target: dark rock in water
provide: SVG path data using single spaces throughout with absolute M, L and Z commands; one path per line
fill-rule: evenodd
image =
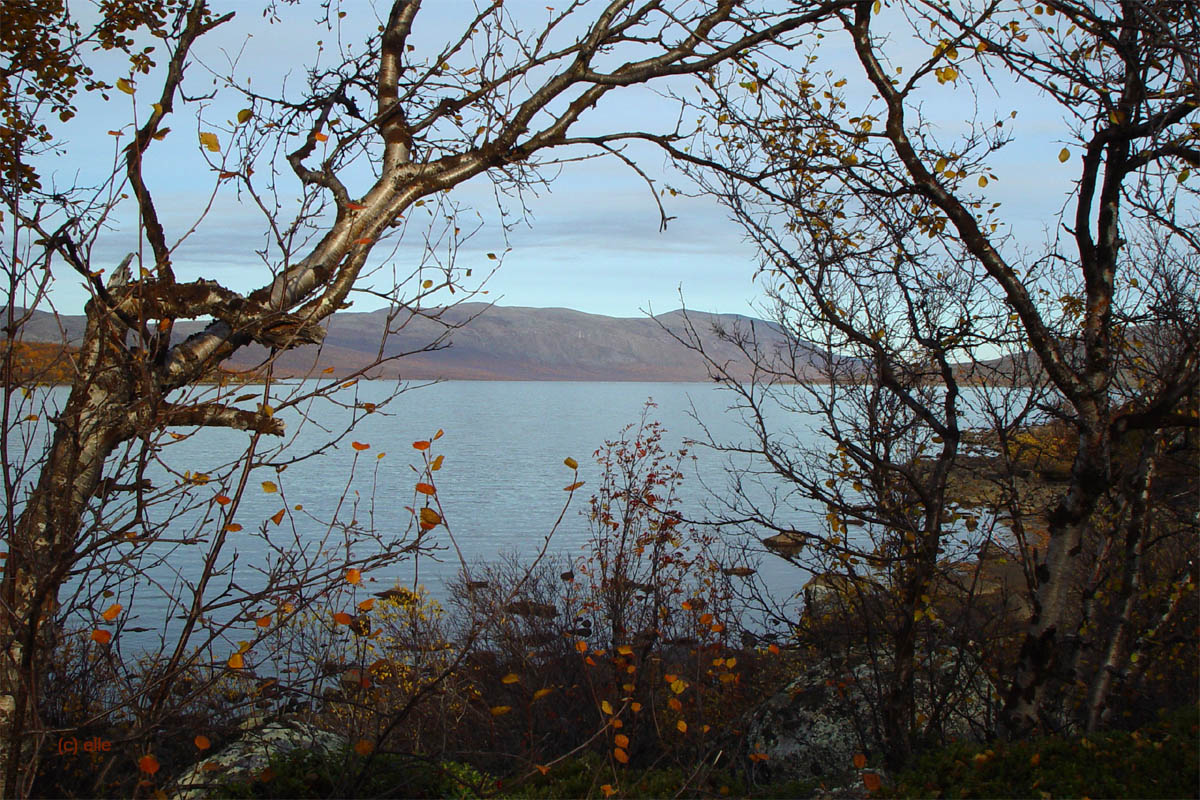
M 804 547 L 809 535 L 805 532 L 797 531 L 790 531 L 771 536 L 762 540 L 763 544 L 769 549 L 783 556 L 790 556 L 798 554 Z
M 520 616 L 540 618 L 551 618 L 556 617 L 558 612 L 553 605 L 525 600 L 520 600 L 507 604 L 504 608 L 505 612 Z

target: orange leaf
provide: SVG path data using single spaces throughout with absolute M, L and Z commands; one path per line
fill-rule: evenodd
M 668 699 L 668 706 L 673 710 L 677 712 L 682 711 L 682 704 L 677 698 L 673 697 Z
M 227 662 L 228 667 L 232 669 L 240 669 L 244 667 L 244 660 L 241 653 L 235 653 L 230 656 Z
M 490 713 L 494 716 L 500 716 L 504 715 L 508 713 L 512 710 L 510 706 L 504 705 L 500 705 L 491 708 Z
M 354 450 L 361 451 L 369 449 L 370 445 L 366 443 L 362 443 L 357 441 L 352 441 L 352 447 Z
M 438 455 L 434 460 L 430 466 L 431 471 L 436 471 L 441 469 L 444 457 L 443 455 Z
M 713 618 L 712 614 L 708 613 L 704 613 L 699 617 L 699 622 L 704 625 L 708 625 L 713 622 Z
M 350 210 L 362 210 L 366 208 L 366 206 L 362 204 L 354 202 L 345 202 L 345 207 Z
M 584 653 L 588 650 L 588 646 L 586 642 L 582 640 L 580 640 L 575 643 L 575 648 L 579 653 Z
M 373 743 L 365 739 L 359 739 L 354 746 L 354 749 L 357 754 L 364 757 L 369 755 L 375 750 Z
M 90 639 L 100 644 L 106 644 L 110 642 L 112 638 L 112 635 L 109 631 L 101 629 L 96 629 L 92 631 Z
M 335 368 L 331 366 L 326 368 L 322 370 L 322 374 L 332 374 L 335 370 Z
M 340 388 L 344 389 L 349 388 L 355 385 L 358 381 L 358 379 L 353 379 L 342 384 Z
M 276 776 L 274 769 L 268 766 L 261 771 L 258 776 L 258 780 L 265 783 L 272 781 Z
M 203 751 L 208 749 L 212 746 L 210 741 L 205 735 L 197 735 L 194 739 L 194 743 L 197 749 Z
M 422 451 L 427 450 L 430 446 L 430 442 L 426 440 L 420 440 L 412 443 L 412 447 L 417 450 Z
M 671 673 L 667 673 L 663 676 L 665 682 L 669 683 L 673 683 L 679 677 L 676 675 Z
M 609 797 L 618 791 L 610 784 L 605 784 L 600 787 L 605 797 Z
M 238 532 L 242 530 L 243 526 L 237 523 L 229 523 L 224 526 L 224 530 L 228 532 Z
M 372 243 L 374 240 L 370 237 L 364 237 L 356 240 L 355 241 L 356 244 L 365 245 Z
M 866 765 L 867 759 L 864 753 L 856 753 L 853 757 L 853 764 L 856 769 L 863 769 Z
M 319 142 L 325 142 L 329 139 L 328 135 L 320 132 L 314 132 L 312 135 L 315 140 Z
M 614 743 L 619 747 L 624 748 L 628 748 L 629 744 L 629 740 L 627 736 L 622 734 L 619 734 L 614 737 Z
M 878 774 L 872 772 L 870 773 L 864 773 L 862 777 L 864 785 L 868 792 L 874 792 L 879 790 L 882 786 L 882 782 Z
M 687 723 L 683 720 L 679 720 L 676 725 L 677 730 L 678 730 L 682 733 L 686 733 L 688 728 Z
M 444 430 L 439 428 L 432 438 L 434 440 L 441 438 L 444 434 Z
M 520 678 L 516 673 L 507 673 L 501 680 L 503 684 L 514 684 L 519 682 Z
M 618 729 L 622 728 L 624 723 L 618 718 L 613 718 L 610 722 L 611 727 L 614 729 Z
M 361 573 L 359 569 L 351 568 L 346 571 L 345 575 L 345 579 L 348 583 L 356 585 L 361 581 Z
M 562 490 L 570 492 L 575 490 L 579 488 L 584 485 L 584 481 L 578 481 L 567 486 Z
M 420 519 L 422 523 L 431 526 L 435 526 L 443 520 L 435 509 L 425 507 L 420 510 Z
M 627 764 L 629 760 L 629 758 L 625 750 L 619 747 L 615 747 L 613 753 L 614 759 L 620 763 Z
M 375 598 L 369 598 L 360 602 L 357 606 L 358 610 L 364 612 L 368 612 L 372 610 L 375 603 Z
M 266 615 L 256 619 L 256 625 L 259 627 L 266 628 L 270 626 L 272 618 L 271 615 Z
M 278 486 L 273 482 L 268 480 L 261 483 L 262 488 L 265 493 L 274 493 L 278 491 Z
M 534 768 L 539 771 L 540 774 L 545 775 L 548 773 L 550 768 L 547 766 L 535 764 Z
M 113 604 L 108 609 L 103 612 L 102 616 L 105 621 L 112 622 L 119 614 L 123 607 L 119 604 Z
M 637 702 L 633 702 L 630 707 L 633 712 L 636 713 L 640 712 L 642 707 L 641 703 Z
M 349 625 L 353 619 L 347 612 L 337 612 L 332 616 L 335 622 L 342 625 Z
M 160 767 L 159 763 L 153 755 L 148 754 L 141 757 L 138 762 L 139 769 L 143 772 L 152 775 L 156 773 Z
M 538 690 L 534 692 L 533 697 L 534 700 L 537 700 L 552 693 L 554 689 L 550 687 L 546 687 Z
M 286 509 L 281 509 L 269 518 L 274 524 L 279 525 L 282 521 L 286 512 Z
M 776 655 L 780 654 L 780 650 L 777 645 L 772 643 L 768 646 L 768 650 L 771 654 Z
M 232 500 L 228 497 L 222 494 L 217 494 L 214 499 L 219 505 L 224 506 L 229 504 Z
M 436 491 L 435 487 L 431 484 L 420 482 L 422 483 L 417 483 L 415 488 L 417 492 L 427 495 L 434 495 Z

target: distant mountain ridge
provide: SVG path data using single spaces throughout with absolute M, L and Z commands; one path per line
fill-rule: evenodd
M 368 312 L 339 312 L 328 319 L 326 340 L 320 347 L 310 346 L 279 354 L 274 371 L 277 377 L 296 377 L 332 369 L 335 376 L 365 371 L 371 377 L 418 379 L 634 381 L 702 381 L 710 378 L 704 360 L 670 334 L 687 339 L 685 313 L 679 310 L 651 317 L 621 318 L 591 314 L 564 308 L 537 308 L 466 303 L 445 308 L 424 310 L 420 315 L 401 314 L 389 323 L 387 310 Z M 784 346 L 786 339 L 775 324 L 747 316 L 687 311 L 705 353 L 739 377 L 749 377 L 750 367 L 741 351 L 714 333 L 714 326 L 754 333 L 759 347 L 768 352 Z M 85 318 L 36 312 L 23 329 L 24 341 L 79 343 Z M 223 366 L 241 371 L 252 368 L 267 356 L 265 349 L 255 346 L 242 349 Z M 816 375 L 812 365 L 820 356 L 816 348 L 802 349 L 803 371 Z M 206 321 L 179 323 L 176 333 L 184 337 L 204 327 Z M 420 352 L 445 332 L 448 347 L 430 352 Z M 392 329 L 385 340 L 385 325 Z

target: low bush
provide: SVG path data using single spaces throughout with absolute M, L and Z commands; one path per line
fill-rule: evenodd
M 925 754 L 908 770 L 900 774 L 888 794 L 895 797 L 964 798 L 1020 797 L 1043 798 L 1077 797 L 1166 798 L 1192 798 L 1200 795 L 1200 708 L 1194 706 L 1163 717 L 1158 723 L 1133 731 L 1113 731 L 1077 739 L 1052 736 L 1026 741 L 979 746 L 955 745 Z

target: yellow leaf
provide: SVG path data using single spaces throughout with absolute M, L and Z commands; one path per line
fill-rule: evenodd
M 549 687 L 536 690 L 533 695 L 533 700 L 537 700 L 550 694 L 555 690 Z
M 441 469 L 444 457 L 443 455 L 438 455 L 433 461 L 430 466 L 431 471 L 437 471 Z
M 1070 151 L 1064 147 L 1060 152 L 1058 158 L 1059 162 L 1066 162 L 1070 157 Z
M 981 188 L 988 186 L 988 178 L 985 176 L 980 176 L 978 180 L 978 184 Z
M 422 523 L 431 526 L 435 526 L 441 522 L 441 518 L 437 511 L 429 507 L 425 507 L 420 510 L 420 519 Z
M 510 706 L 504 705 L 498 705 L 500 706 L 495 706 L 490 709 L 490 713 L 494 716 L 498 717 L 504 715 L 508 713 L 512 710 Z
M 118 78 L 116 82 L 116 88 L 125 93 L 130 95 L 134 94 L 135 89 L 132 82 L 124 78 Z
M 940 157 L 935 164 L 935 172 L 940 173 L 944 171 L 948 163 L 947 159 L 944 157 Z
M 685 690 L 687 685 L 686 682 L 681 679 L 677 679 L 670 684 L 671 689 L 676 695 L 681 694 Z
M 422 289 L 430 289 L 433 285 L 433 281 L 428 279 L 422 282 Z
M 253 111 L 250 108 L 240 110 L 237 114 L 237 120 L 239 124 L 245 123 L 251 119 L 253 115 Z
M 613 715 L 613 709 L 609 701 L 605 700 L 601 704 L 601 709 L 604 714 L 609 715 Z
M 508 673 L 501 679 L 503 684 L 513 684 L 518 683 L 520 679 L 518 675 L 514 673 Z
M 617 648 L 618 654 L 623 655 L 632 655 L 633 653 L 632 647 L 628 645 L 622 645 Z
M 155 113 L 160 115 L 164 112 L 161 104 L 156 102 L 157 103 L 152 103 L 152 108 Z
M 676 725 L 677 730 L 682 733 L 686 733 L 688 728 L 686 722 L 682 720 L 679 720 Z
M 273 482 L 268 480 L 269 481 L 263 481 L 261 485 L 264 492 L 269 493 L 274 493 L 278 491 L 277 485 Z
M 229 658 L 227 662 L 228 667 L 232 669 L 242 669 L 244 666 L 244 661 L 241 653 L 234 653 Z
M 200 144 L 210 151 L 213 152 L 220 152 L 220 148 L 219 141 L 215 133 L 207 132 L 201 132 L 199 135 Z
M 578 463 L 574 458 L 568 457 L 564 459 L 564 464 L 569 468 L 574 469 L 578 469 Z

